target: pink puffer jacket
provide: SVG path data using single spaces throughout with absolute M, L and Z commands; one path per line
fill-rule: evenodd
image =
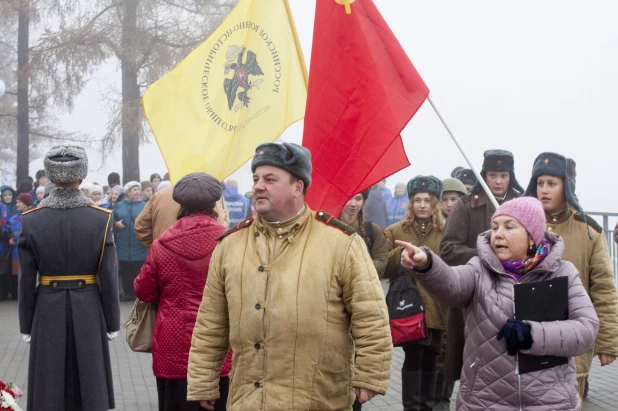
M 480 235 L 477 242 L 478 257 L 473 257 L 466 266 L 449 267 L 436 255 L 432 253 L 432 267 L 427 273 L 413 272 L 414 276 L 434 298 L 452 306 L 464 308 L 466 322 L 465 333 L 464 363 L 457 400 L 457 410 L 581 410 L 581 404 L 578 395 L 574 358 L 566 365 L 520 375 L 515 374 L 516 356 L 507 355 L 506 340 L 497 341 L 496 335 L 509 318 L 513 318 L 513 288 L 517 281 L 505 271 L 490 247 L 490 231 Z M 521 283 L 541 281 L 564 276 L 569 277 L 569 320 L 554 322 L 530 322 L 533 344 L 531 349 L 522 353 L 533 355 L 550 355 L 572 357 L 585 353 L 592 345 L 598 332 L 599 322 L 591 302 L 583 287 L 576 269 L 572 264 L 561 260 L 564 249 L 562 238 L 546 231 L 545 237 L 550 245 L 550 251 L 545 260 L 521 279 Z M 431 253 L 429 249 L 423 248 L 427 253 Z

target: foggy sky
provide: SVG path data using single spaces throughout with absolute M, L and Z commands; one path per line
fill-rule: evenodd
M 506 2 L 489 1 L 373 0 L 430 89 L 432 98 L 479 168 L 484 150 L 497 148 L 511 150 L 515 156 L 516 176 L 523 188 L 527 187 L 534 158 L 542 151 L 554 151 L 575 159 L 577 163 L 577 192 L 584 208 L 591 211 L 618 211 L 618 193 L 610 184 L 614 179 L 617 142 L 615 121 L 618 107 L 618 2 L 609 0 L 589 2 L 557 0 Z M 388 186 L 392 188 L 399 181 L 405 182 L 419 174 L 430 174 L 445 179 L 456 165 L 467 165 L 429 105 L 426 102 L 402 133 L 407 153 L 412 165 L 389 179 Z M 104 134 L 107 118 L 99 101 L 101 91 L 112 85 L 120 87 L 120 68 L 115 63 L 102 66 L 85 92 L 78 98 L 74 112 L 62 120 L 68 130 L 84 130 L 100 137 Z M 310 59 L 315 2 L 310 0 L 289 0 L 308 67 Z M 144 181 L 153 172 L 165 173 L 165 165 L 154 142 L 141 147 L 141 176 Z M 109 172 L 122 170 L 119 146 L 99 171 L 93 171 L 101 165 L 100 158 L 92 158 L 89 180 L 104 183 Z M 302 138 L 302 121 L 287 129 L 281 140 L 300 143 Z M 239 181 L 241 191 L 250 191 L 251 170 L 246 166 L 233 176 Z M 42 160 L 31 163 L 31 175 L 42 166 Z

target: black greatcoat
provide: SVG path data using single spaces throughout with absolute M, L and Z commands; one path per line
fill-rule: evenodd
M 42 410 L 51 411 L 80 410 L 95 411 L 115 408 L 107 333 L 120 330 L 117 273 L 117 260 L 109 211 L 82 204 L 73 208 L 50 208 L 58 205 L 51 202 L 48 206 L 33 210 L 22 217 L 22 230 L 18 245 L 20 266 L 19 285 L 19 306 L 20 328 L 22 334 L 31 334 L 27 410 L 32 411 Z M 97 284 L 79 286 L 77 281 L 58 283 L 57 287 L 37 285 L 37 275 L 59 277 L 70 275 L 93 275 L 98 273 Z

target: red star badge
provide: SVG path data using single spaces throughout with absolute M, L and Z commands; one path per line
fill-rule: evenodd
M 263 156 L 264 154 L 264 150 L 260 150 L 258 154 L 258 156 Z
M 549 162 L 549 158 L 546 158 L 544 161 L 545 164 L 549 164 L 550 160 Z

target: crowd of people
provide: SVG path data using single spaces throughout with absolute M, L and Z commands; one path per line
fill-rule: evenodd
M 492 194 L 487 194 L 471 169 L 457 167 L 447 179 L 422 174 L 389 190 L 386 179 L 349 199 L 339 216 L 311 210 L 304 200 L 311 183 L 311 154 L 296 144 L 267 143 L 257 147 L 252 163 L 253 189 L 250 197 L 239 193 L 237 180 L 220 181 L 205 173 L 191 173 L 174 184 L 154 173 L 149 181 L 120 183 L 120 175 L 111 173 L 106 186 L 85 182 L 81 167 L 71 176 L 53 170 L 88 161 L 81 151 L 47 153 L 45 169 L 16 189 L 2 185 L 2 217 L 0 298 L 19 298 L 22 335 L 32 344 L 28 406 L 52 409 L 113 409 L 113 387 L 95 395 L 80 387 L 83 336 L 74 318 L 86 321 L 103 336 L 97 382 L 111 379 L 107 341 L 118 336 L 118 299 L 157 303 L 157 317 L 152 338 L 153 371 L 157 381 L 160 410 L 291 409 L 358 410 L 375 395 L 385 394 L 390 381 L 393 344 L 387 306 L 380 279 L 393 283 L 403 277 L 418 290 L 425 314 L 426 334 L 402 344 L 405 357 L 401 371 L 403 411 L 449 409 L 455 381 L 462 379 L 456 401 L 459 410 L 516 409 L 579 410 L 594 356 L 606 366 L 618 356 L 618 298 L 606 240 L 599 225 L 585 215 L 577 199 L 575 162 L 557 153 L 541 153 L 532 166 L 532 177 L 525 190 L 515 178 L 513 153 L 503 150 L 486 151 L 480 174 Z M 78 210 L 85 205 L 96 211 L 103 249 L 80 271 L 66 261 L 63 269 L 55 270 L 40 251 L 50 233 L 34 235 L 36 222 L 46 208 L 50 219 L 67 217 L 50 213 L 57 208 Z M 517 319 L 513 303 L 514 285 L 566 277 L 568 281 L 568 320 L 548 322 Z M 59 344 L 67 350 L 66 360 L 57 363 L 75 370 L 66 374 L 59 407 L 49 404 L 41 369 L 46 352 L 41 338 L 52 337 L 41 321 L 61 322 Z M 74 296 L 66 302 L 51 301 L 53 293 L 70 293 L 91 283 L 83 273 L 98 273 L 103 315 L 76 314 L 82 301 Z M 568 357 L 564 364 L 523 374 L 518 369 L 520 355 Z M 47 317 L 35 304 L 67 304 L 60 319 Z M 81 238 L 77 230 L 58 235 L 57 241 L 73 244 L 71 237 Z M 37 271 L 46 297 L 34 297 Z

